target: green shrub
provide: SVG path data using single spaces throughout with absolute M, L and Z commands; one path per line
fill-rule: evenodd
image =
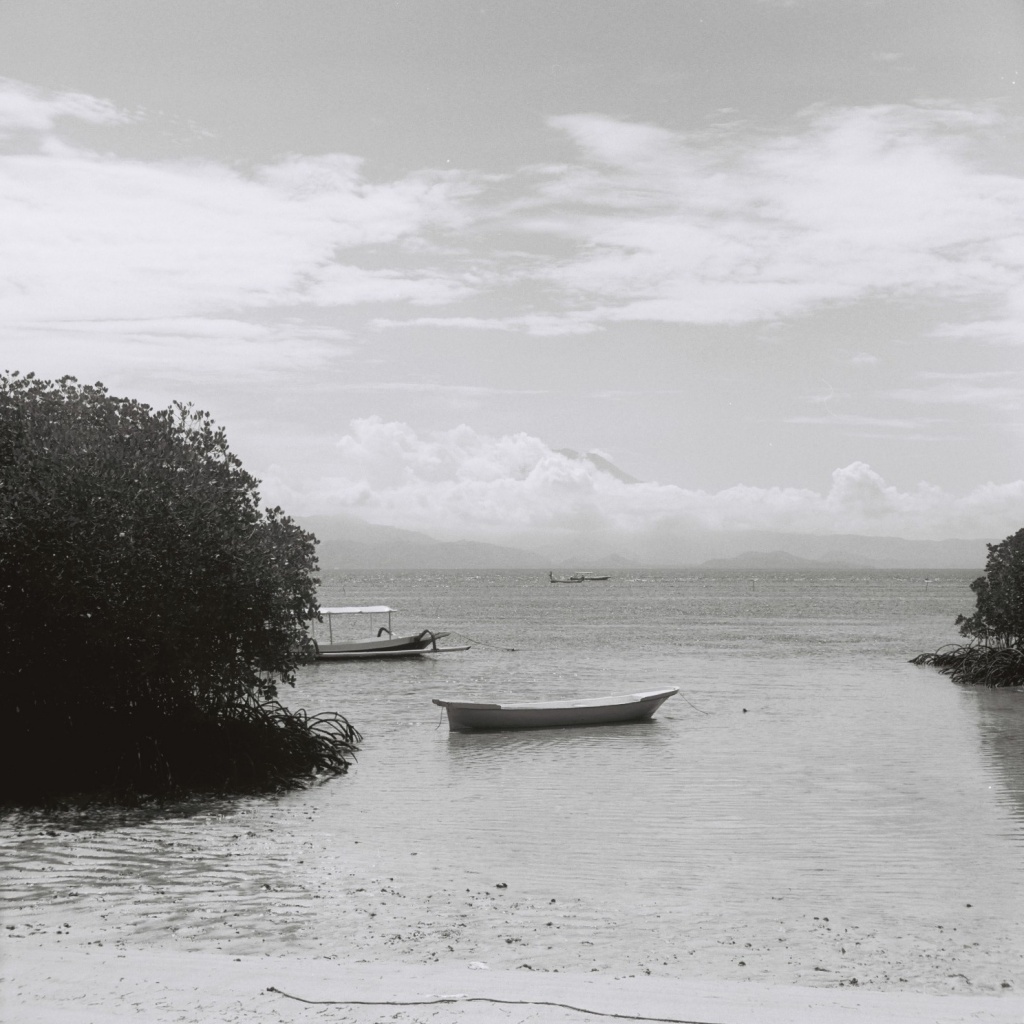
M 312 655 L 307 625 L 317 615 L 315 539 L 277 509 L 261 509 L 257 481 L 247 473 L 208 414 L 178 403 L 164 411 L 108 394 L 103 385 L 82 386 L 69 376 L 53 383 L 15 373 L 0 376 L 0 685 L 4 707 L 0 723 L 0 799 L 38 799 L 66 792 L 168 793 L 185 789 L 267 789 L 296 783 L 319 773 L 344 771 L 359 736 L 342 717 L 308 719 L 274 704 L 279 684 L 293 685 L 297 666 Z

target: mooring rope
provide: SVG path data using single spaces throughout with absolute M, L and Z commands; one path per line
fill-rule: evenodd
M 514 652 L 518 649 L 514 647 L 504 647 L 475 639 L 461 632 L 454 631 L 449 635 L 460 638 L 481 646 L 487 646 L 500 651 Z
M 712 713 L 699 708 L 690 701 L 685 695 L 680 692 L 679 695 L 690 707 L 702 714 L 706 715 L 710 715 Z
M 265 991 L 278 994 L 290 999 L 313 1005 L 369 1005 L 402 1006 L 427 1005 L 469 1002 L 484 1002 L 507 1005 L 548 1006 L 591 1015 L 624 1020 L 657 1022 L 655 1024 L 721 1024 L 721 1022 L 700 1021 L 691 1019 L 656 1017 L 594 1010 L 566 1003 L 542 1000 L 519 1000 L 459 994 L 420 1000 L 314 1000 L 290 994 L 271 985 Z

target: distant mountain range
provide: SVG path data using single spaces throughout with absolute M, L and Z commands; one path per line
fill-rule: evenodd
M 799 557 L 783 551 L 748 551 L 730 558 L 709 559 L 699 564 L 697 568 L 733 569 L 744 571 L 795 571 L 806 570 L 810 571 L 832 569 L 847 570 L 862 567 L 850 562 L 833 562 Z
M 492 569 L 606 568 L 691 566 L 761 570 L 844 568 L 944 569 L 984 570 L 987 552 L 985 540 L 920 541 L 889 537 L 698 531 L 673 536 L 653 535 L 625 540 L 604 535 L 599 541 L 533 551 L 520 546 L 468 541 L 441 541 L 419 532 L 370 524 L 351 515 L 295 517 L 299 524 L 319 537 L 318 555 L 322 569 L 435 569 L 439 570 Z
M 972 569 L 983 570 L 987 555 L 986 541 L 957 539 L 930 541 L 856 535 L 830 535 L 786 534 L 774 532 L 727 532 L 711 536 L 702 533 L 692 546 L 707 553 L 696 560 L 705 564 L 710 560 L 728 560 L 734 564 L 744 563 L 756 568 L 771 558 L 782 568 L 791 567 L 782 563 L 789 559 L 817 562 L 827 567 L 915 569 Z

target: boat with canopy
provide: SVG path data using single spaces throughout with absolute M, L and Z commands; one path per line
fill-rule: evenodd
M 424 629 L 414 634 L 394 635 L 392 627 L 393 609 L 387 605 L 363 606 L 320 607 L 319 611 L 327 631 L 326 639 L 314 636 L 317 660 L 331 660 L 390 657 L 410 657 L 438 653 L 469 650 L 469 646 L 439 647 L 437 642 L 451 633 Z M 370 635 L 359 639 L 335 639 L 335 616 L 354 619 L 362 629 L 364 619 Z M 375 617 L 381 623 L 374 634 Z

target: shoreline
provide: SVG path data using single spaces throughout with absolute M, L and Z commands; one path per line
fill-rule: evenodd
M 596 893 L 531 884 L 511 873 L 485 884 L 476 874 L 445 880 L 406 843 L 384 845 L 364 832 L 341 848 L 295 826 L 300 807 L 261 805 L 227 816 L 138 824 L 130 830 L 60 830 L 23 822 L 5 837 L 8 892 L 0 933 L 0 1017 L 24 1024 L 118 1024 L 129 1017 L 155 1023 L 270 1020 L 476 1024 L 600 1020 L 589 1013 L 707 1024 L 879 1024 L 1020 1024 L 1024 1017 L 1018 946 L 1011 938 L 979 949 L 968 926 L 977 906 L 926 934 L 904 927 L 889 935 L 865 929 L 832 908 L 807 920 L 776 907 L 786 930 L 766 936 L 763 907 L 748 906 L 749 935 L 714 917 L 715 892 L 697 893 L 686 906 L 637 905 L 628 919 L 612 914 Z M 480 1001 L 386 1005 L 460 993 L 478 998 L 535 1000 L 521 1006 Z M 374 1006 L 308 1004 L 289 999 L 378 999 Z
M 552 1024 L 572 1021 L 628 1018 L 698 1024 L 940 1024 L 1018 1024 L 1024 1017 L 1024 997 L 1011 993 L 994 996 L 870 991 L 856 988 L 826 989 L 736 981 L 491 969 L 481 964 L 416 964 L 321 957 L 257 955 L 58 943 L 50 936 L 4 938 L 0 1008 L 5 1018 L 23 1024 L 120 1024 L 124 1021 L 242 1024 L 256 1020 L 330 1021 L 363 1024 L 386 1019 L 411 1024 L 519 1024 L 539 1020 Z

